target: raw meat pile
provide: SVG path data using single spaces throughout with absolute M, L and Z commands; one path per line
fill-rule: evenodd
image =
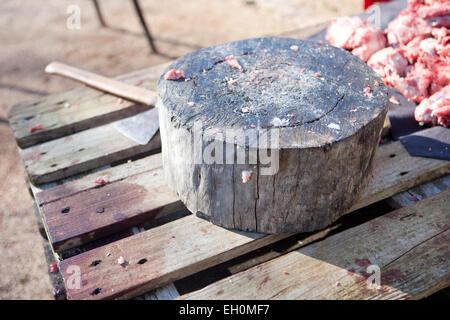
M 331 45 L 346 49 L 365 61 L 381 76 L 385 83 L 396 88 L 408 99 L 420 103 L 415 111 L 415 117 L 418 122 L 434 125 L 438 124 L 450 127 L 450 0 L 408 0 L 408 7 L 399 14 L 397 18 L 390 22 L 384 33 L 379 29 L 369 26 L 367 22 L 358 17 L 345 17 L 334 19 L 327 31 L 327 39 Z
M 367 61 L 373 53 L 385 47 L 386 39 L 382 31 L 378 29 L 368 26 L 367 22 L 359 17 L 341 17 L 339 18 L 333 19 L 327 31 L 327 39 L 331 45 L 349 50 L 355 55 L 365 61 Z

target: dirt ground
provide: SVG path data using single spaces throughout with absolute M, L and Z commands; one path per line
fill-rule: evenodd
M 27 191 L 22 168 L 13 136 L 7 122 L 7 110 L 17 102 L 36 98 L 76 86 L 73 82 L 44 74 L 44 66 L 54 59 L 109 76 L 113 76 L 137 70 L 164 62 L 193 50 L 214 44 L 244 38 L 276 34 L 326 21 L 334 16 L 353 14 L 362 10 L 362 0 L 252 0 L 230 0 L 226 1 L 196 0 L 140 0 L 160 54 L 151 54 L 130 1 L 116 0 L 99 1 L 109 28 L 100 28 L 92 2 L 88 0 L 2 0 L 0 4 L 0 40 L 0 152 L 2 156 L 0 166 L 0 299 L 52 299 L 42 244 L 42 238 L 38 232 L 32 208 L 32 201 Z M 79 29 L 69 29 L 66 23 L 69 16 L 67 10 L 72 4 L 80 8 L 81 24 Z

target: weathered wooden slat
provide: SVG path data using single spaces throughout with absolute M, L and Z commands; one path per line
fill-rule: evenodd
M 162 167 L 161 152 L 135 161 L 132 161 L 92 173 L 79 178 L 75 180 L 66 182 L 62 184 L 54 186 L 50 188 L 39 188 L 42 186 L 32 186 L 32 188 L 36 201 L 39 206 L 64 198 L 97 186 L 97 185 L 93 183 L 98 177 L 106 178 L 111 183 L 138 174 L 156 169 Z
M 60 269 L 66 280 L 70 275 L 66 269 L 73 264 L 81 268 L 81 282 L 85 284 L 79 289 L 67 289 L 69 299 L 91 299 L 124 298 L 134 296 L 169 283 L 186 275 L 191 274 L 265 245 L 282 238 L 282 235 L 265 237 L 261 234 L 232 232 L 214 225 L 202 219 L 192 216 L 188 216 L 99 248 L 88 251 L 60 262 Z M 127 263 L 119 266 L 118 259 L 122 256 Z M 92 261 L 103 260 L 98 265 L 92 266 Z
M 352 207 L 351 211 L 364 207 L 368 205 L 387 198 L 400 192 L 405 191 L 413 187 L 450 173 L 450 162 L 448 161 L 419 157 L 411 157 L 399 141 L 383 145 L 381 144 L 376 155 L 373 178 L 363 193 L 359 201 Z
M 84 176 L 76 180 L 65 183 L 40 192 L 36 189 L 35 198 L 39 206 L 40 215 L 44 221 L 49 218 L 50 222 L 45 229 L 55 251 L 60 251 L 98 238 L 119 229 L 124 229 L 136 223 L 163 216 L 185 208 L 174 194 L 170 191 L 157 190 L 154 195 L 146 195 L 146 200 L 142 203 L 127 207 L 125 211 L 120 213 L 124 214 L 123 218 L 128 217 L 133 219 L 122 224 L 114 219 L 111 212 L 106 213 L 111 219 L 97 219 L 99 214 L 95 210 L 87 211 L 85 198 L 78 202 L 79 197 L 83 197 L 88 193 L 92 199 L 92 195 L 99 195 L 99 199 L 93 199 L 98 207 L 104 207 L 105 203 L 102 199 L 102 194 L 109 194 L 109 199 L 115 193 L 107 192 L 93 181 L 99 177 L 107 179 L 113 189 L 119 188 L 123 183 L 127 183 L 126 179 L 144 172 L 150 173 L 151 177 L 143 178 L 142 184 L 151 179 L 151 184 L 147 186 L 149 190 L 155 189 L 162 184 L 161 163 L 161 154 L 156 154 L 132 162 L 126 163 Z M 62 214 L 60 206 L 65 210 L 68 202 L 75 204 L 66 215 Z M 167 201 L 158 206 L 158 200 L 160 196 Z M 72 230 L 71 223 L 79 226 Z M 78 219 L 82 219 L 84 224 L 79 223 Z M 68 215 L 74 213 L 73 217 Z M 119 187 L 115 182 L 120 183 Z M 102 232 L 97 232 L 99 228 Z M 57 235 L 54 239 L 53 234 Z
M 337 234 L 318 242 L 217 282 L 201 290 L 182 296 L 182 299 L 309 299 L 394 299 L 421 298 L 448 286 L 450 282 L 449 262 L 450 254 L 448 246 L 450 239 L 450 213 L 448 209 L 450 202 L 450 189 L 439 194 Z M 366 282 L 376 278 L 375 270 L 380 270 L 380 288 L 369 288 Z
M 87 282 L 86 286 L 79 290 L 70 291 L 70 299 L 91 299 L 127 297 L 155 288 L 175 280 L 205 269 L 211 266 L 285 238 L 290 235 L 269 235 L 264 237 L 260 234 L 237 233 L 216 226 L 195 216 L 188 216 L 115 243 L 101 248 L 95 249 L 64 261 L 64 265 L 77 264 L 82 268 L 82 272 Z M 449 173 L 450 165 L 447 161 L 411 157 L 404 151 L 399 143 L 380 146 L 375 163 L 376 168 L 374 177 L 360 202 L 361 207 L 376 202 L 428 180 L 434 176 Z M 131 280 L 126 273 L 114 272 L 116 266 L 114 261 L 98 266 L 94 271 L 89 266 L 91 260 L 102 259 L 104 251 L 116 251 L 116 259 L 121 255 L 135 261 L 147 256 L 152 263 L 143 270 L 138 269 L 133 271 L 140 276 Z M 96 288 L 91 287 L 96 283 L 93 279 L 106 279 L 102 284 L 105 289 L 101 295 L 90 295 Z M 402 170 L 413 170 L 401 176 Z M 179 238 L 175 235 L 183 229 Z M 132 270 L 139 267 L 130 264 Z M 176 238 L 170 238 L 170 234 L 174 234 Z M 109 291 L 114 288 L 114 292 Z
M 156 289 L 152 290 L 137 297 L 134 299 L 141 300 L 172 300 L 176 298 L 181 295 L 178 292 L 178 291 L 173 283 L 166 285 Z M 144 228 L 140 227 L 134 227 L 133 229 L 133 233 L 136 234 L 140 233 L 144 231 Z
M 160 148 L 160 138 L 159 131 L 147 145 L 140 145 L 118 132 L 114 127 L 114 122 L 106 125 L 83 131 L 72 135 L 47 142 L 25 149 L 19 149 L 27 175 L 33 184 L 39 184 L 46 183 L 60 179 L 109 164 L 116 161 L 125 160 L 131 157 Z
M 167 187 L 164 181 L 162 169 L 158 168 L 142 174 L 136 175 L 98 187 L 94 187 L 72 195 L 49 203 L 41 207 L 49 239 L 55 251 L 67 249 L 111 234 L 137 224 L 180 210 L 182 205 L 176 194 Z
M 135 114 L 150 109 L 148 105 L 137 104 L 85 86 L 81 86 L 68 91 L 47 96 L 36 100 L 22 102 L 13 106 L 9 112 L 9 121 L 18 145 L 22 148 L 58 138 L 91 128 L 103 125 Z M 167 64 L 162 64 L 150 68 L 117 77 L 124 82 L 154 90 L 158 79 Z M 29 128 L 40 123 L 44 129 L 30 133 Z
M 414 203 L 428 197 L 441 192 L 450 188 L 450 175 L 449 175 L 415 187 L 405 192 L 400 193 L 392 197 L 387 200 L 390 205 L 395 208 L 400 208 Z

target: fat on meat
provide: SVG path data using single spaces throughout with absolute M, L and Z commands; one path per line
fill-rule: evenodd
M 408 0 L 408 8 L 414 11 L 417 15 L 425 20 L 430 26 L 435 27 L 445 27 L 450 28 L 450 1 L 446 0 Z
M 408 65 L 408 61 L 404 55 L 405 49 L 399 48 L 387 47 L 377 52 L 371 56 L 367 63 L 371 67 L 382 77 L 386 84 L 393 86 L 396 80 L 400 77 L 405 76 Z
M 365 26 L 357 28 L 346 44 L 351 48 L 353 48 L 351 52 L 358 57 L 364 61 L 368 60 L 372 54 L 384 48 L 386 43 L 386 38 L 381 30 Z
M 425 36 L 430 34 L 432 30 L 431 26 L 422 18 L 417 15 L 414 11 L 408 8 L 403 11 L 393 20 L 389 23 L 387 28 L 385 31 L 387 35 L 387 40 L 390 45 L 405 45 L 415 38 L 419 36 Z
M 332 19 L 330 25 L 327 30 L 326 37 L 327 41 L 332 45 L 338 47 L 346 49 L 351 49 L 347 46 L 347 42 L 359 26 L 360 27 L 364 26 L 364 21 L 359 17 L 349 17 L 341 17 Z
M 425 65 L 420 63 L 417 63 L 412 66 L 409 66 L 406 76 L 402 78 L 398 78 L 393 83 L 396 88 L 406 97 L 410 100 L 417 102 L 420 102 L 428 96 L 428 89 L 433 80 L 433 72 L 427 69 Z
M 446 86 L 426 99 L 425 99 L 419 104 L 415 110 L 415 119 L 420 123 L 436 124 L 446 126 L 446 127 L 450 126 L 450 86 Z
M 433 37 L 437 39 L 437 43 L 435 49 L 436 53 L 443 59 L 447 61 L 447 63 L 450 63 L 450 30 L 444 27 L 440 27 L 442 28 L 433 28 L 432 33 Z

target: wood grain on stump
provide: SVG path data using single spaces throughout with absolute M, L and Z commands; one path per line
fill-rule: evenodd
M 158 101 L 164 172 L 167 183 L 179 196 L 190 211 L 216 224 L 227 228 L 268 233 L 307 232 L 323 228 L 342 216 L 357 200 L 371 175 L 372 163 L 387 110 L 387 91 L 382 81 L 366 64 L 346 51 L 323 44 L 286 38 L 270 37 L 238 41 L 206 48 L 189 54 L 175 61 L 166 71 L 174 68 L 184 72 L 186 79 L 166 80 L 162 74 L 158 84 Z

